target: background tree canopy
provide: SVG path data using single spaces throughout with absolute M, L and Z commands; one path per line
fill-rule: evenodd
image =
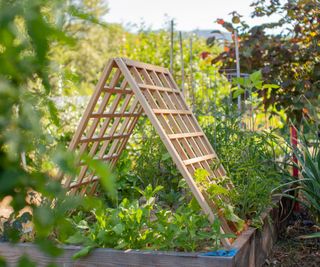
M 282 18 L 278 21 L 273 23 L 266 23 L 253 27 L 249 27 L 237 12 L 232 13 L 232 22 L 227 22 L 222 19 L 218 20 L 218 23 L 225 27 L 229 31 L 237 30 L 239 34 L 240 46 L 240 56 L 241 72 L 250 73 L 262 69 L 263 77 L 267 83 L 280 85 L 280 88 L 265 88 L 258 93 L 263 100 L 264 108 L 273 107 L 278 111 L 284 109 L 288 117 L 298 123 L 300 123 L 304 113 L 307 113 L 306 107 L 311 101 L 311 104 L 317 104 L 320 91 L 320 86 L 319 82 L 320 74 L 320 30 L 319 26 L 320 8 L 320 3 L 316 0 L 298 0 L 288 1 L 283 4 L 277 0 L 260 0 L 255 2 L 251 5 L 253 9 L 252 17 L 264 17 L 276 14 Z M 212 61 L 214 62 L 223 61 L 226 68 L 234 68 L 234 45 L 231 43 L 231 49 L 222 53 Z

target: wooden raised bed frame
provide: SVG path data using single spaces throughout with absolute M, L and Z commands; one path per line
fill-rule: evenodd
M 97 248 L 89 255 L 76 261 L 72 260 L 72 255 L 78 251 L 81 247 L 77 246 L 63 246 L 64 254 L 56 258 L 51 258 L 40 252 L 36 246 L 32 244 L 20 244 L 12 245 L 8 243 L 0 243 L 0 256 L 6 260 L 9 266 L 16 266 L 20 256 L 27 254 L 30 258 L 40 266 L 45 266 L 49 263 L 55 263 L 59 266 L 67 267 L 72 266 L 134 266 L 145 267 L 149 266 L 162 267 L 166 266 L 173 267 L 200 267 L 204 266 L 219 267 L 246 267 L 261 266 L 264 262 L 273 245 L 276 240 L 280 230 L 282 229 L 286 222 L 280 223 L 279 216 L 279 205 L 273 208 L 269 208 L 262 216 L 264 224 L 261 230 L 250 228 L 242 233 L 230 247 L 238 249 L 237 255 L 230 257 L 202 256 L 200 252 L 196 253 L 168 252 L 131 250 L 123 251 L 111 249 Z M 289 204 L 282 205 L 282 209 L 288 210 Z

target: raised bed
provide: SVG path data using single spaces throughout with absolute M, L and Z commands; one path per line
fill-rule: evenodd
M 40 252 L 36 246 L 32 244 L 24 243 L 13 245 L 6 243 L 0 243 L 0 255 L 5 258 L 9 266 L 15 266 L 21 255 L 26 254 L 35 262 L 40 266 L 45 266 L 49 263 L 53 262 L 60 266 L 139 266 L 143 267 L 146 266 L 195 267 L 199 266 L 226 267 L 238 266 L 236 267 L 260 266 L 263 264 L 285 222 L 280 223 L 279 214 L 279 204 L 276 207 L 268 209 L 262 216 L 264 223 L 262 229 L 250 228 L 242 233 L 235 241 L 231 247 L 238 250 L 235 256 L 230 257 L 204 256 L 201 252 L 195 253 L 169 252 L 129 250 L 124 251 L 100 248 L 96 249 L 88 256 L 75 261 L 72 259 L 72 255 L 77 252 L 80 248 L 79 246 L 63 246 L 64 254 L 56 258 L 51 258 Z M 283 209 L 288 209 L 289 205 L 285 205 Z

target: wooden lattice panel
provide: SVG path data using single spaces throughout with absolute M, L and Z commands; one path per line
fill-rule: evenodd
M 85 152 L 91 157 L 107 161 L 113 166 L 117 161 L 129 138 L 140 115 L 144 111 L 157 131 L 179 170 L 187 182 L 191 190 L 201 207 L 208 216 L 210 221 L 214 220 L 215 216 L 213 211 L 215 207 L 213 202 L 207 198 L 205 193 L 199 190 L 193 178 L 194 173 L 197 168 L 206 169 L 210 175 L 209 179 L 226 176 L 222 164 L 213 170 L 212 166 L 219 160 L 216 154 L 185 101 L 183 96 L 169 71 L 164 68 L 122 58 L 115 58 L 109 62 L 105 69 L 70 145 L 70 150 L 76 150 L 80 156 Z M 84 163 L 80 162 L 80 172 L 75 181 L 66 178 L 63 184 L 74 192 L 78 191 L 82 194 L 93 193 L 96 188 L 98 178 L 89 169 Z M 224 232 L 231 232 L 227 222 L 220 216 Z M 224 245 L 228 245 L 227 240 L 223 240 Z
M 142 108 L 121 72 L 112 59 L 105 68 L 99 82 L 80 122 L 77 130 L 70 144 L 69 149 L 76 152 L 79 158 L 85 153 L 92 158 L 106 161 L 112 166 L 116 163 L 130 136 L 138 119 L 142 112 Z M 80 169 L 79 174 L 74 181 L 71 177 L 67 177 L 63 180 L 63 184 L 70 189 L 72 193 L 78 191 L 82 194 L 92 194 L 95 190 L 99 179 L 88 167 L 84 162 L 79 161 Z

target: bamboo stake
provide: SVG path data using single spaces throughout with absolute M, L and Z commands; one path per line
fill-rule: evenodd
M 184 82 L 185 78 L 184 67 L 183 46 L 182 37 L 182 33 L 180 30 L 179 35 L 180 51 L 181 70 L 181 88 L 184 98 L 185 96 L 185 91 Z
M 192 100 L 191 98 L 192 104 L 192 110 L 194 113 L 195 109 L 195 95 L 194 91 L 193 74 L 193 64 L 192 60 L 193 62 L 192 45 L 192 35 L 190 38 L 190 82 L 191 88 Z
M 175 21 L 171 20 L 170 25 L 170 71 L 173 75 L 173 46 L 174 30 L 174 22 Z

